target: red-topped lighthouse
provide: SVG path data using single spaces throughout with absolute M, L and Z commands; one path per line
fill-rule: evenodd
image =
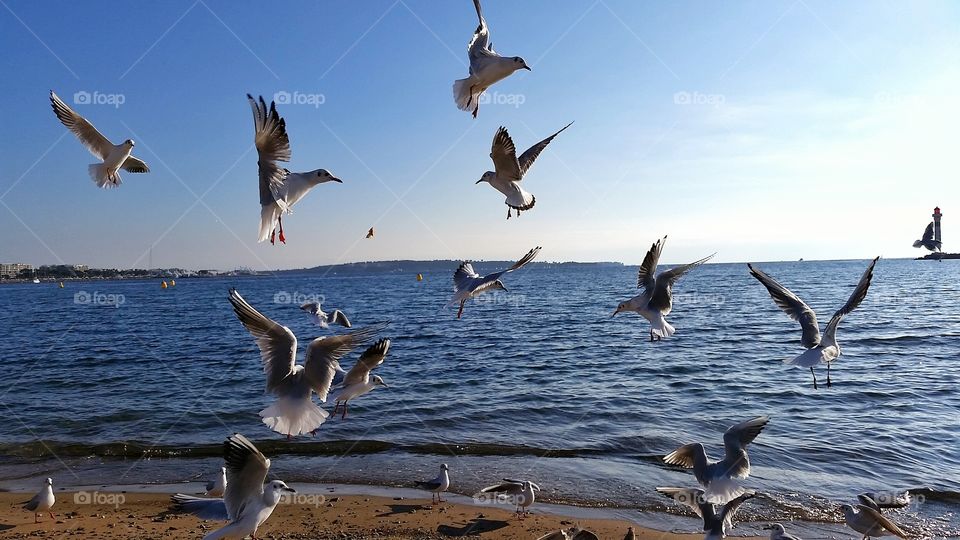
M 942 214 L 939 207 L 935 207 L 934 212 L 932 216 L 934 220 L 934 237 L 935 241 L 939 243 L 942 242 L 941 237 L 941 229 L 940 222 Z

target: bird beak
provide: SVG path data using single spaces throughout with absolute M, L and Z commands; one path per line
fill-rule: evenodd
M 296 493 L 296 490 L 292 488 L 288 487 L 286 487 L 282 490 L 292 493 Z
M 526 66 L 523 66 L 523 69 L 525 69 L 529 71 L 533 71 L 532 70 L 529 66 L 524 65 Z
M 611 316 L 611 318 L 615 317 L 620 311 L 619 308 L 615 310 Z
M 336 177 L 332 177 L 331 175 L 331 181 L 333 181 L 338 183 L 342 183 L 344 182 L 340 179 Z
M 476 180 L 475 184 L 479 184 L 479 183 L 483 182 L 483 179 L 481 179 L 477 181 Z
M 507 288 L 501 284 L 501 287 L 504 292 L 509 292 Z
M 772 526 L 768 525 L 765 526 L 761 528 L 764 530 L 772 530 Z

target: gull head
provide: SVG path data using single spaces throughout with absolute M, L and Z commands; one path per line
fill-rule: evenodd
M 482 176 L 475 184 L 478 184 L 484 182 L 491 182 L 496 175 L 496 173 L 492 171 L 486 171 Z
M 264 490 L 267 492 L 271 492 L 277 495 L 278 497 L 283 495 L 283 493 L 296 493 L 295 489 L 290 487 L 282 481 L 278 480 L 273 480 L 268 485 L 268 489 Z
M 778 523 L 774 523 L 763 527 L 764 530 L 770 530 L 777 534 L 785 534 L 785 529 L 782 525 Z
M 506 292 L 510 292 L 509 291 L 499 279 L 494 282 L 492 288 L 502 290 Z
M 128 139 L 124 141 L 123 145 L 128 147 L 133 148 L 135 145 L 134 141 L 132 139 Z
M 616 316 L 619 313 L 627 309 L 627 305 L 625 302 L 619 304 L 616 309 L 611 316 L 612 317 Z
M 444 463 L 444 464 L 441 465 L 441 470 L 444 471 L 449 471 L 448 465 Z
M 532 70 L 521 57 L 513 57 L 514 65 L 515 70 L 521 69 L 525 69 L 529 71 L 533 71 Z
M 854 507 L 848 504 L 843 504 L 838 507 L 839 512 L 843 515 L 845 519 L 849 519 L 851 516 L 855 516 L 858 512 L 854 508 Z
M 46 478 L 45 483 L 46 485 L 50 486 L 54 485 L 53 484 L 52 478 Z
M 382 386 L 386 388 L 390 388 L 388 386 L 380 376 L 376 375 L 372 376 L 372 378 L 374 385 L 375 386 Z
M 342 180 L 333 175 L 328 171 L 324 169 L 318 169 L 314 171 L 313 170 L 312 175 L 316 177 L 316 181 L 318 184 L 321 183 L 333 182 L 342 183 Z

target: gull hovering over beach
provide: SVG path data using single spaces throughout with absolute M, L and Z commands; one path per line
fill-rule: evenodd
M 895 536 L 906 539 L 909 536 L 892 521 L 875 509 L 865 505 L 856 505 L 856 507 L 845 504 L 840 506 L 840 511 L 843 513 L 846 524 L 852 529 L 864 535 L 862 539 L 866 540 L 871 537 L 888 536 Z
M 374 228 L 372 226 L 368 231 L 365 237 L 367 239 L 374 238 L 375 234 Z
M 226 467 L 221 467 L 219 476 L 215 479 L 207 482 L 205 489 L 206 495 L 216 497 L 223 497 L 224 492 L 227 481 L 226 476 Z
M 934 222 L 930 222 L 927 226 L 923 234 L 922 239 L 917 240 L 913 243 L 913 247 L 918 248 L 923 247 L 930 251 L 938 251 L 942 249 L 942 242 L 934 239 Z
M 507 479 L 503 479 L 501 483 L 481 489 L 475 497 L 476 498 L 483 494 L 492 494 L 497 498 L 504 498 L 509 500 L 516 505 L 516 514 L 518 518 L 522 520 L 529 512 L 529 507 L 535 502 L 535 492 L 541 491 L 541 488 L 536 484 L 532 482 Z
M 330 324 L 337 324 L 347 328 L 351 328 L 351 323 L 343 313 L 339 310 L 334 310 L 329 314 L 322 311 L 320 302 L 309 302 L 301 305 L 300 309 L 308 313 L 315 322 L 322 328 L 328 328 Z
M 46 478 L 43 488 L 27 502 L 23 505 L 23 509 L 28 510 L 33 512 L 35 517 L 35 523 L 39 523 L 39 518 L 45 510 L 53 521 L 56 519 L 51 510 L 55 502 L 51 478 Z
M 53 110 L 64 126 L 68 128 L 93 155 L 100 159 L 102 163 L 88 165 L 88 172 L 92 180 L 101 188 L 110 188 L 119 186 L 122 182 L 119 173 L 120 169 L 133 173 L 145 173 L 150 172 L 148 166 L 141 160 L 131 155 L 135 142 L 131 139 L 127 139 L 119 145 L 115 145 L 98 131 L 90 122 L 74 111 L 51 90 L 50 99 Z
M 517 216 L 523 211 L 531 209 L 536 203 L 535 197 L 521 187 L 520 182 L 526 173 L 540 154 L 555 137 L 570 126 L 571 122 L 555 133 L 532 146 L 517 158 L 515 146 L 506 128 L 502 126 L 497 131 L 493 140 L 490 156 L 494 163 L 495 171 L 486 171 L 476 183 L 487 182 L 498 191 L 506 196 L 505 203 L 508 207 L 507 219 L 511 218 L 511 209 L 516 210 Z
M 716 505 L 706 501 L 703 490 L 697 489 L 688 489 L 672 487 L 657 487 L 656 490 L 663 495 L 671 498 L 693 510 L 703 521 L 703 529 L 706 533 L 704 540 L 719 540 L 725 538 L 729 529 L 733 527 L 732 520 L 740 506 L 746 501 L 756 496 L 755 491 L 747 491 L 721 506 L 718 513 Z
M 450 485 L 449 470 L 447 464 L 442 464 L 440 475 L 435 479 L 428 481 L 416 481 L 415 485 L 420 488 L 426 490 L 431 491 L 432 495 L 431 503 L 433 503 L 435 498 L 438 504 L 444 502 L 441 497 L 443 492 L 447 491 Z
M 454 273 L 454 298 L 446 305 L 451 306 L 459 302 L 459 308 L 457 318 L 461 318 L 466 301 L 479 295 L 488 290 L 507 290 L 499 278 L 503 275 L 522 267 L 534 259 L 542 248 L 538 246 L 532 249 L 518 261 L 508 269 L 486 275 L 481 277 L 475 271 L 469 262 L 463 262 Z
M 178 509 L 191 513 L 203 519 L 231 521 L 227 525 L 204 536 L 203 540 L 240 540 L 249 536 L 256 538 L 257 530 L 270 516 L 285 493 L 297 492 L 278 479 L 264 484 L 271 462 L 252 443 L 240 434 L 234 434 L 225 441 L 224 449 L 228 480 L 223 499 L 201 498 L 177 493 L 170 498 Z
M 473 118 L 477 117 L 480 96 L 487 88 L 510 75 L 515 71 L 521 69 L 531 70 L 521 57 L 503 57 L 494 51 L 493 47 L 489 40 L 489 31 L 481 10 L 480 0 L 473 0 L 479 20 L 479 24 L 468 46 L 468 55 L 470 63 L 468 78 L 456 80 L 453 86 L 454 98 L 459 109 L 465 111 L 472 110 Z
M 672 287 L 683 275 L 711 259 L 715 254 L 685 265 L 680 265 L 655 275 L 667 235 L 662 238 L 652 245 L 645 256 L 638 273 L 638 288 L 643 289 L 642 293 L 618 305 L 612 316 L 625 311 L 636 312 L 650 322 L 650 342 L 657 341 L 675 334 L 675 328 L 664 319 L 672 310 Z
M 765 530 L 770 530 L 770 540 L 803 540 L 798 537 L 791 534 L 786 533 L 785 528 L 779 523 L 775 523 L 764 527 Z
M 266 391 L 277 396 L 277 401 L 259 413 L 264 424 L 274 431 L 288 437 L 315 432 L 328 416 L 327 412 L 316 405 L 312 399 L 312 392 L 316 393 L 321 402 L 325 402 L 336 372 L 344 372 L 338 361 L 357 346 L 371 339 L 385 327 L 386 322 L 349 333 L 327 337 L 320 337 L 312 341 L 307 349 L 304 364 L 296 365 L 297 339 L 290 329 L 264 316 L 243 299 L 235 289 L 231 289 L 229 299 L 239 320 L 255 338 L 260 351 L 266 377 Z
M 382 364 L 389 350 L 391 343 L 389 339 L 380 339 L 366 350 L 360 357 L 352 369 L 346 373 L 338 390 L 331 399 L 336 403 L 332 414 L 336 415 L 338 408 L 342 405 L 343 409 L 341 419 L 345 419 L 348 409 L 348 402 L 369 392 L 379 386 L 388 387 L 380 376 L 369 374 L 373 369 Z
M 748 264 L 751 275 L 764 285 L 776 304 L 792 319 L 800 323 L 802 330 L 801 344 L 808 350 L 794 358 L 785 360 L 784 363 L 810 369 L 816 390 L 817 384 L 814 366 L 825 362 L 827 366 L 827 386 L 831 387 L 830 372 L 830 364 L 842 354 L 836 338 L 837 329 L 843 317 L 858 307 L 866 296 L 873 276 L 873 269 L 879 258 L 877 256 L 867 267 L 853 292 L 845 304 L 834 313 L 827 325 L 822 340 L 820 334 L 819 325 L 815 312 L 791 291 L 763 272 Z
M 732 426 L 723 435 L 725 454 L 721 461 L 711 461 L 701 443 L 686 444 L 664 457 L 663 461 L 667 464 L 692 469 L 697 480 L 706 490 L 704 494 L 705 501 L 711 503 L 725 503 L 747 491 L 739 485 L 739 480 L 747 478 L 750 473 L 750 464 L 746 448 L 761 432 L 770 420 L 768 416 L 760 416 Z
M 273 100 L 268 109 L 262 95 L 257 102 L 251 95 L 247 94 L 248 100 L 252 109 L 255 123 L 255 143 L 258 153 L 259 187 L 261 210 L 261 216 L 258 242 L 264 242 L 269 238 L 271 244 L 275 244 L 276 228 L 279 227 L 279 241 L 286 243 L 282 225 L 282 215 L 292 213 L 292 207 L 318 184 L 330 182 L 343 183 L 324 168 L 302 173 L 295 173 L 277 165 L 278 161 L 289 162 L 291 155 L 290 145 L 285 126 L 285 121 L 278 113 Z

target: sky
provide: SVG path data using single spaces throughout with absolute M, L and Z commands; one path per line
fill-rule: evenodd
M 452 82 L 467 75 L 466 47 L 477 22 L 470 0 L 380 0 L 262 3 L 201 0 L 126 3 L 0 0 L 0 54 L 3 127 L 0 132 L 0 261 L 126 268 L 165 267 L 269 270 L 358 261 L 404 259 L 515 259 L 540 244 L 544 261 L 619 261 L 636 265 L 654 240 L 668 234 L 663 263 L 687 262 L 715 252 L 718 262 L 918 256 L 910 244 L 920 236 L 936 204 L 943 208 L 944 249 L 951 252 L 950 222 L 960 219 L 956 126 L 960 125 L 960 32 L 960 4 L 953 2 L 846 1 L 638 2 L 634 0 L 484 0 L 484 12 L 495 48 L 505 56 L 522 56 L 531 67 L 494 85 L 476 120 L 453 104 Z M 258 244 L 257 160 L 247 93 L 271 98 L 285 91 L 291 103 L 277 105 L 288 126 L 294 172 L 326 167 L 345 182 L 317 186 L 284 221 L 287 245 Z M 95 158 L 55 119 L 47 95 L 51 89 L 115 143 L 131 137 L 152 171 L 145 175 L 125 173 L 120 189 L 98 190 L 86 173 Z M 533 209 L 508 221 L 502 195 L 476 179 L 493 167 L 488 155 L 496 128 L 507 126 L 519 152 L 572 121 L 576 123 L 555 139 L 522 180 L 538 201 Z M 371 225 L 377 237 L 363 239 Z

